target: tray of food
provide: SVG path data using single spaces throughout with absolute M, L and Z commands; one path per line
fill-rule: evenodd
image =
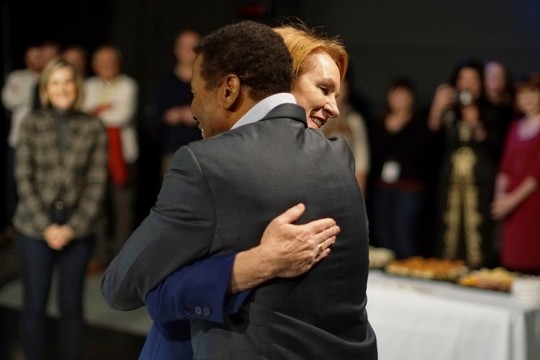
M 501 267 L 497 267 L 493 269 L 484 268 L 472 271 L 460 277 L 457 282 L 460 285 L 477 288 L 500 291 L 506 292 L 510 292 L 512 287 L 513 282 L 517 274 Z
M 384 270 L 388 273 L 398 275 L 431 280 L 453 281 L 457 281 L 462 275 L 467 274 L 469 270 L 464 261 L 460 260 L 451 260 L 435 258 L 426 258 L 418 256 L 413 257 L 401 260 L 392 260 L 385 266 Z
M 395 253 L 391 250 L 386 248 L 369 246 L 369 267 L 372 269 L 382 269 L 391 261 L 395 259 Z

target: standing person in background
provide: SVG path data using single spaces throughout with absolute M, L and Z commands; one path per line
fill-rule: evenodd
M 11 114 L 11 119 L 10 130 L 7 141 L 6 159 L 4 177 L 5 175 L 5 197 L 6 201 L 4 205 L 6 218 L 2 220 L 2 231 L 10 231 L 13 216 L 17 201 L 17 194 L 15 190 L 14 168 L 15 156 L 15 148 L 18 140 L 21 123 L 23 118 L 32 110 L 33 96 L 34 88 L 38 85 L 39 75 L 43 68 L 43 59 L 41 48 L 36 45 L 29 45 L 25 51 L 24 60 L 26 67 L 22 69 L 15 70 L 8 74 L 6 81 L 2 89 L 2 104 Z
M 514 110 L 514 106 L 515 90 L 511 73 L 507 65 L 498 60 L 488 60 L 484 66 L 484 84 L 487 102 L 496 107 L 500 107 L 502 111 L 505 111 L 513 120 Z
M 57 57 L 61 54 L 61 45 L 57 41 L 51 40 L 45 40 L 40 46 L 41 56 L 42 62 L 41 69 L 43 69 L 49 62 Z M 42 104 L 41 104 L 39 84 L 35 84 L 33 91 L 32 102 L 32 110 L 36 110 L 40 108 Z
M 107 128 L 109 152 L 109 185 L 106 198 L 105 209 L 105 214 L 97 240 L 95 258 L 91 265 L 99 270 L 108 264 L 110 260 L 120 249 L 131 233 L 134 227 L 137 179 L 138 175 L 137 166 L 139 151 L 135 119 L 137 106 L 138 86 L 134 79 L 121 72 L 121 52 L 117 47 L 105 45 L 98 48 L 92 56 L 92 68 L 96 76 L 87 79 L 85 86 L 86 93 L 85 110 L 101 119 Z M 112 233 L 112 242 L 109 237 L 109 229 Z
M 161 148 L 161 164 L 162 176 L 169 170 L 171 157 L 178 148 L 191 142 L 202 138 L 197 123 L 193 118 L 190 107 L 192 96 L 190 83 L 192 75 L 192 67 L 196 55 L 193 49 L 198 44 L 200 37 L 198 33 L 192 30 L 184 30 L 177 35 L 174 41 L 173 53 L 175 60 L 173 71 L 162 78 L 158 85 L 156 97 L 156 115 L 154 121 L 154 128 L 157 129 L 158 137 Z
M 342 136 L 347 142 L 354 156 L 355 162 L 355 171 L 358 183 L 365 194 L 370 163 L 369 144 L 365 121 L 361 114 L 354 109 L 349 101 L 349 84 L 346 78 L 341 82 L 341 90 L 337 100 L 337 104 L 339 111 L 339 115 L 320 129 L 327 137 Z
M 86 265 L 92 253 L 95 222 L 104 196 L 107 178 L 107 167 L 106 133 L 102 123 L 98 119 L 80 111 L 83 98 L 83 80 L 72 64 L 60 58 L 50 62 L 44 70 L 40 84 L 41 108 L 25 117 L 22 124 L 16 154 L 16 171 L 17 187 L 20 197 L 13 223 L 19 236 L 18 243 L 24 294 L 21 321 L 23 345 L 26 360 L 45 359 L 48 336 L 45 331 L 45 313 L 49 297 L 50 286 L 54 268 L 58 265 L 59 275 L 58 307 L 60 318 L 57 338 L 60 355 L 53 358 L 70 359 L 82 359 L 83 324 L 83 294 Z
M 440 223 L 439 245 L 442 249 L 441 256 L 450 259 L 464 259 L 468 265 L 474 268 L 491 265 L 495 260 L 495 245 L 494 224 L 490 212 L 493 194 L 495 172 L 498 161 L 497 156 L 501 138 L 500 123 L 497 114 L 485 99 L 483 83 L 483 64 L 473 60 L 466 60 L 457 64 L 448 83 L 440 85 L 437 89 L 429 113 L 428 124 L 432 130 L 440 134 L 444 149 L 444 153 L 440 168 L 439 192 L 440 205 L 438 218 Z
M 500 142 L 501 146 L 497 150 L 496 158 L 500 159 L 507 132 L 511 122 L 516 118 L 515 101 L 515 90 L 511 73 L 507 65 L 498 60 L 489 60 L 484 66 L 484 83 L 486 99 L 493 109 L 497 114 L 497 118 L 500 122 L 501 141 Z
M 420 231 L 427 188 L 428 174 L 430 170 L 433 136 L 430 132 L 424 119 L 419 118 L 416 108 L 416 92 L 412 81 L 407 78 L 396 78 L 390 83 L 386 92 L 386 112 L 381 120 L 375 123 L 371 134 L 372 170 L 372 178 L 370 190 L 370 199 L 372 206 L 373 239 L 380 246 L 393 250 L 398 258 L 405 258 L 419 254 Z
M 506 64 L 499 60 L 491 59 L 484 64 L 484 84 L 486 99 L 496 114 L 499 122 L 497 125 L 500 129 L 500 145 L 495 148 L 495 157 L 496 165 L 499 165 L 504 148 L 504 144 L 511 122 L 517 118 L 517 112 L 515 108 L 515 91 L 513 81 L 510 70 Z M 494 240 L 497 245 L 496 250 L 497 254 L 494 255 L 497 260 L 493 265 L 498 265 L 498 259 L 500 256 L 500 245 L 502 241 L 501 221 L 494 221 Z
M 56 41 L 52 40 L 47 40 L 42 43 L 40 47 L 41 49 L 44 62 L 44 66 L 46 66 L 50 61 L 54 59 L 60 55 L 62 51 L 62 47 L 60 43 Z
M 85 78 L 87 74 L 87 53 L 86 49 L 79 45 L 70 45 L 63 50 L 62 56 L 74 65 L 80 73 Z
M 517 82 L 516 93 L 517 108 L 522 115 L 521 119 L 512 123 L 497 176 L 492 213 L 496 219 L 502 219 L 502 235 L 501 262 L 504 267 L 511 270 L 540 275 L 540 242 L 538 237 L 540 233 L 540 223 L 539 219 L 540 205 L 540 73 L 532 73 Z

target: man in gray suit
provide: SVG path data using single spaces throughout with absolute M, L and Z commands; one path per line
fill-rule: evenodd
M 207 256 L 256 247 L 266 225 L 284 209 L 298 203 L 307 205 L 301 223 L 324 217 L 333 217 L 342 229 L 331 254 L 304 275 L 290 278 L 276 278 L 257 287 L 239 311 L 219 324 L 200 319 L 192 320 L 191 329 L 194 358 L 202 359 L 376 359 L 376 341 L 365 312 L 368 259 L 367 220 L 362 196 L 355 179 L 352 155 L 343 140 L 328 141 L 319 131 L 307 129 L 304 109 L 294 104 L 294 97 L 288 93 L 292 80 L 290 55 L 281 38 L 267 26 L 251 22 L 243 22 L 222 28 L 203 39 L 197 50 L 198 54 L 194 67 L 192 86 L 194 97 L 192 109 L 206 139 L 181 148 L 176 154 L 155 206 L 107 270 L 103 283 L 104 296 L 114 308 L 127 309 L 142 306 L 149 290 L 175 270 Z

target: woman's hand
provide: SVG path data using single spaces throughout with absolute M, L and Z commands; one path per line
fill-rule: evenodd
M 450 84 L 444 83 L 437 87 L 431 107 L 428 120 L 428 124 L 431 130 L 435 131 L 439 130 L 442 124 L 442 119 L 444 111 L 453 107 L 456 101 L 456 91 Z
M 275 218 L 270 222 L 264 232 L 259 245 L 246 251 L 239 252 L 236 256 L 229 286 L 230 293 L 234 293 L 254 287 L 266 281 L 276 277 L 294 277 L 303 274 L 311 269 L 316 264 L 330 254 L 330 248 L 335 242 L 340 230 L 333 219 L 328 218 L 316 220 L 306 224 L 298 225 L 294 224 L 305 211 L 305 205 L 298 204 Z
M 500 220 L 507 216 L 514 208 L 516 205 L 513 197 L 507 194 L 501 194 L 494 200 L 492 204 L 491 211 L 493 218 L 497 220 Z
M 62 249 L 70 243 L 74 236 L 74 233 L 72 228 L 68 225 L 64 225 L 52 224 L 45 229 L 43 234 L 46 242 L 50 248 L 57 251 Z

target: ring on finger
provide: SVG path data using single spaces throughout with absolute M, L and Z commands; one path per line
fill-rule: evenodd
M 322 244 L 318 244 L 317 246 L 318 252 L 317 251 L 317 256 L 320 256 L 324 250 L 324 248 Z

